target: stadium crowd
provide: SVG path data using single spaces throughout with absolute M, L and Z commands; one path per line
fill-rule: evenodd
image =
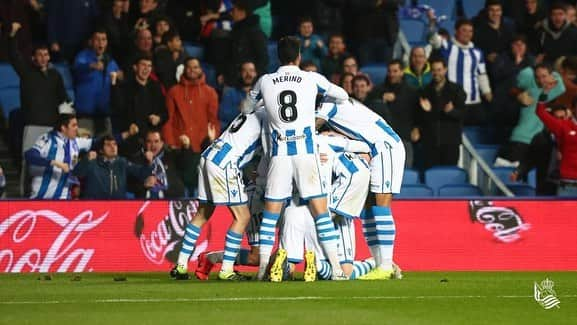
M 442 9 L 426 6 L 430 1 L 370 0 L 315 0 L 311 1 L 217 0 L 180 1 L 176 0 L 10 0 L 0 2 L 2 41 L 0 58 L 9 62 L 20 77 L 21 107 L 10 116 L 10 136 L 18 140 L 13 150 L 23 155 L 22 194 L 41 199 L 64 198 L 176 198 L 196 195 L 197 167 L 201 152 L 225 130 L 238 114 L 240 105 L 260 75 L 277 70 L 278 60 L 268 47 L 283 35 L 295 35 L 301 40 L 302 70 L 319 72 L 385 119 L 400 136 L 408 154 L 404 166 L 421 170 L 440 165 L 457 165 L 463 126 L 480 126 L 501 146 L 493 165 L 515 167 L 510 179 L 522 179 L 532 167 L 537 167 L 537 193 L 547 195 L 572 195 L 577 187 L 577 151 L 575 111 L 577 104 L 577 32 L 576 1 L 515 0 L 511 1 L 488 0 L 477 14 L 467 19 L 460 5 L 447 17 L 436 14 Z M 410 31 L 400 28 L 402 19 L 426 22 L 426 37 L 408 42 Z M 384 81 L 362 71 L 375 63 L 386 64 Z M 70 86 L 52 63 L 67 63 L 73 76 Z M 563 121 L 563 128 L 552 121 L 542 107 Z

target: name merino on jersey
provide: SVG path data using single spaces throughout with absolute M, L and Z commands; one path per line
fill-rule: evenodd
M 312 72 L 301 71 L 297 66 L 286 65 L 281 67 L 274 73 L 264 75 L 257 82 L 249 94 L 251 102 L 255 103 L 263 98 L 270 126 L 271 156 L 291 156 L 315 153 L 314 133 L 315 119 L 314 107 L 317 93 L 342 101 L 348 99 L 348 95 L 339 87 L 335 87 L 322 75 Z
M 222 168 L 231 163 L 241 168 L 253 158 L 255 153 L 260 146 L 261 142 L 261 132 L 264 116 L 264 110 L 260 109 L 252 113 L 239 115 L 233 120 L 229 126 L 202 154 L 204 158 L 211 161 L 215 164 Z

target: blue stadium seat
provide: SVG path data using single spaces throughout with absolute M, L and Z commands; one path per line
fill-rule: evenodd
M 382 83 L 386 80 L 385 79 L 387 72 L 387 65 L 385 64 L 380 64 L 377 63 L 373 64 L 369 64 L 364 66 L 360 68 L 360 71 L 368 75 L 374 85 L 377 85 Z
M 19 87 L 19 77 L 16 72 L 9 63 L 0 63 L 0 88 L 15 87 Z
M 435 9 L 436 16 L 446 15 L 450 20 L 455 16 L 456 0 L 420 0 L 418 4 L 425 4 L 430 6 Z M 481 0 L 476 1 L 482 2 Z
M 486 145 L 480 144 L 482 145 L 475 145 L 475 149 L 477 152 L 489 166 L 492 166 L 497 156 L 498 151 L 500 146 L 496 145 Z
M 448 184 L 439 188 L 438 196 L 443 197 L 461 197 L 478 196 L 482 196 L 483 194 L 479 187 L 469 184 Z
M 511 184 L 513 185 L 508 185 L 509 190 L 510 190 L 516 195 L 514 196 L 529 197 L 536 196 L 536 190 L 533 186 L 525 184 Z
M 20 107 L 21 103 L 20 102 L 20 87 L 8 87 L 0 89 L 0 107 L 6 121 L 9 119 L 10 112 Z
M 66 92 L 70 101 L 74 103 L 75 99 L 75 94 L 73 89 L 66 89 Z
M 268 72 L 270 73 L 276 71 L 280 65 L 277 52 L 277 43 L 275 42 L 270 42 L 267 44 L 268 60 L 269 60 L 268 67 Z
M 433 167 L 425 171 L 424 178 L 426 186 L 427 185 L 433 189 L 435 193 L 438 193 L 438 189 L 444 185 L 451 184 L 468 184 L 468 176 L 465 170 L 456 166 L 436 166 L 438 167 Z
M 69 65 L 65 63 L 58 63 L 53 66 L 60 74 L 63 80 L 64 86 L 67 89 L 72 89 L 74 86 L 73 78 L 71 72 Z
M 439 28 L 442 28 L 447 30 L 451 36 L 454 35 L 455 29 L 455 21 L 451 19 L 447 20 L 445 20 L 440 22 L 439 24 Z
M 403 185 L 408 184 L 419 184 L 421 183 L 419 179 L 419 173 L 417 170 L 411 169 L 405 169 L 402 182 Z
M 402 19 L 399 21 L 401 30 L 405 33 L 406 38 L 410 45 L 422 45 L 426 40 L 425 30 L 426 30 L 424 21 L 413 19 Z
M 484 8 L 484 5 L 485 1 L 477 0 L 462 0 L 462 3 L 465 16 L 470 19 L 478 15 L 480 11 Z
M 189 55 L 187 56 L 198 58 L 199 60 L 203 60 L 204 58 L 204 48 L 201 44 L 191 43 L 186 43 L 183 45 L 185 52 Z
M 433 190 L 429 187 L 425 185 L 421 184 L 406 184 L 401 187 L 401 191 L 398 197 L 404 198 L 427 197 L 433 197 Z
M 518 183 L 519 182 L 514 182 L 510 180 L 510 177 L 511 173 L 516 169 L 513 167 L 492 167 L 492 170 L 495 174 L 505 185 L 512 184 Z

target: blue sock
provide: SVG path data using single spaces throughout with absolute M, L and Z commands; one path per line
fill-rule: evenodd
M 380 260 L 376 259 L 376 266 L 385 269 L 392 269 L 393 255 L 394 242 L 396 234 L 395 224 L 393 218 L 390 208 L 379 206 L 373 206 L 372 209 L 376 226 L 376 234 L 380 255 Z
M 353 271 L 350 277 L 351 280 L 357 279 L 359 277 L 366 274 L 372 270 L 375 266 L 375 262 L 374 259 L 366 259 L 368 260 L 360 261 L 354 261 L 353 264 Z
M 332 268 L 329 262 L 327 261 L 319 261 L 317 265 L 317 270 L 318 278 L 321 280 L 330 280 L 332 276 Z
M 325 253 L 332 264 L 330 254 L 335 254 L 336 257 L 339 236 L 336 230 L 333 222 L 330 217 L 328 212 L 319 215 L 315 217 L 315 224 L 319 242 L 325 251 Z
M 366 241 L 371 253 L 372 257 L 376 260 L 380 259 L 379 255 L 380 253 L 378 247 L 378 243 L 376 233 L 376 225 L 373 214 L 371 210 L 362 210 L 361 217 L 363 232 Z
M 243 249 L 241 248 L 239 252 L 236 260 L 236 264 L 241 265 L 247 265 L 248 263 L 248 257 L 250 254 L 251 250 L 249 249 Z
M 236 259 L 241 246 L 242 238 L 242 234 L 236 233 L 229 229 L 226 235 L 225 247 L 222 266 L 221 271 L 229 272 L 233 272 L 234 263 Z
M 182 247 L 179 254 L 178 260 L 178 264 L 186 266 L 188 263 L 188 261 L 194 250 L 196 243 L 202 229 L 190 223 L 186 227 Z
M 263 216 L 260 227 L 259 233 L 259 237 L 260 255 L 268 260 L 270 257 L 273 247 L 275 243 L 275 233 L 276 225 L 280 216 L 279 214 L 275 214 L 265 210 L 263 212 Z

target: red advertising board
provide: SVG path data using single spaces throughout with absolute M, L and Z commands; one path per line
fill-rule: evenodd
M 176 258 L 186 223 L 197 207 L 194 201 L 2 201 L 0 205 L 0 272 L 109 272 L 168 271 Z M 404 270 L 577 270 L 577 201 L 394 201 L 393 209 L 397 230 L 395 260 Z M 217 208 L 214 216 L 204 229 L 198 243 L 197 252 L 222 249 L 225 232 L 232 219 L 225 208 Z M 368 257 L 368 250 L 359 233 L 357 255 L 359 259 Z

